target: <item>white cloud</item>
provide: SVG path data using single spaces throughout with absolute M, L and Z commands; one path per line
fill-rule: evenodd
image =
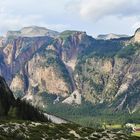
M 5 14 L 2 14 L 0 17 L 0 30 L 2 34 L 4 34 L 9 30 L 18 30 L 22 28 L 23 27 L 35 25 L 45 27 L 49 29 L 56 30 L 56 31 L 60 31 L 60 32 L 67 29 L 71 27 L 69 24 L 58 24 L 60 23 L 52 24 L 48 24 L 46 20 L 44 20 L 44 17 L 37 15 L 27 15 L 23 17 L 21 16 L 13 16 Z
M 0 0 L 0 35 L 8 31 L 6 30 L 16 30 L 21 28 L 25 26 L 35 25 L 40 26 L 44 26 L 48 28 L 52 28 L 55 30 L 61 31 L 69 27 L 69 24 L 65 23 L 63 23 L 63 14 L 65 14 L 64 7 L 65 0 L 59 0 L 59 2 L 55 0 L 41 0 L 37 1 L 33 0 Z M 61 16 L 62 14 L 62 18 Z
M 89 34 L 107 32 L 111 32 L 132 33 L 133 29 L 139 26 L 140 16 L 140 0 L 38 0 L 40 1 L 34 0 L 0 0 L 0 34 L 2 34 L 8 30 L 16 30 L 21 28 L 25 26 L 36 25 L 40 26 L 44 26 L 48 28 L 56 30 L 61 31 L 68 29 L 77 30 L 87 31 Z
M 96 21 L 105 17 L 110 16 L 125 17 L 134 16 L 138 16 L 140 14 L 140 10 L 139 6 L 140 4 L 140 0 L 76 0 L 76 2 L 71 4 L 69 7 L 72 10 L 78 11 L 76 12 L 79 13 L 80 17 L 87 20 Z

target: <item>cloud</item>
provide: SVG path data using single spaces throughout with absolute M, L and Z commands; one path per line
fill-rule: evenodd
M 0 29 L 1 33 L 0 33 L 1 35 L 6 33 L 7 31 L 12 30 L 19 30 L 23 27 L 25 27 L 35 25 L 48 28 L 48 29 L 57 30 L 55 31 L 60 31 L 60 32 L 69 28 L 70 28 L 70 25 L 68 24 L 60 24 L 58 23 L 50 24 L 46 22 L 48 21 L 44 20 L 44 17 L 37 15 L 26 15 L 25 17 L 19 16 L 15 16 L 15 15 L 13 16 L 5 14 L 2 15 L 0 15 Z
M 63 22 L 63 14 L 65 14 L 64 7 L 65 0 L 59 0 L 59 4 L 57 0 L 41 0 L 37 1 L 33 0 L 4 0 L 0 0 L 0 33 L 1 35 L 9 30 L 17 30 L 25 26 L 29 26 L 33 25 L 42 26 L 56 30 L 61 31 L 69 27 L 70 27 L 70 25 L 66 23 Z
M 77 11 L 77 12 L 82 19 L 93 21 L 96 21 L 109 16 L 116 16 L 122 18 L 133 16 L 139 16 L 140 12 L 140 7 L 139 9 L 140 1 L 140 0 L 107 0 L 76 0 L 76 2 L 71 4 L 69 7 L 69 9 Z
M 133 29 L 139 26 L 140 20 L 140 10 L 139 6 L 140 4 L 140 0 L 58 0 L 38 0 L 40 1 L 32 0 L 0 0 L 0 35 L 1 35 L 8 30 L 17 30 L 25 26 L 35 25 L 40 26 L 44 26 L 53 30 L 62 31 L 67 29 L 87 31 L 90 34 L 102 32 L 123 32 L 128 33 L 126 32 L 132 33 Z

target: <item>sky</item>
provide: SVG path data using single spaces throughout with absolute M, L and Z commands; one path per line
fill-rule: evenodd
M 4 34 L 9 30 L 19 30 L 23 27 L 35 25 L 38 26 L 42 26 L 54 30 L 61 32 L 65 30 L 73 30 L 86 31 L 86 33 L 95 37 L 99 34 L 105 34 L 109 33 L 124 34 L 133 35 L 135 31 L 140 25 L 140 0 L 0 0 L 0 35 Z

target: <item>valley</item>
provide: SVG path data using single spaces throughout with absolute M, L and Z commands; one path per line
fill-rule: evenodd
M 1 76 L 0 79 L 0 130 L 0 139 L 3 140 L 19 140 L 17 139 L 24 140 L 31 140 L 38 139 L 36 140 L 48 139 L 53 140 L 58 139 L 62 140 L 65 139 L 78 140 L 76 139 L 83 140 L 88 140 L 93 139 L 98 140 L 103 138 L 112 140 L 116 139 L 133 140 L 137 140 L 140 139 L 136 136 L 131 136 L 126 133 L 123 131 L 116 131 L 104 129 L 101 128 L 95 129 L 88 127 L 83 127 L 75 123 L 66 121 L 55 116 L 49 115 L 50 114 L 45 114 L 38 109 L 34 107 L 30 104 L 24 100 L 16 99 L 14 98 L 13 94 L 9 88 L 5 81 Z

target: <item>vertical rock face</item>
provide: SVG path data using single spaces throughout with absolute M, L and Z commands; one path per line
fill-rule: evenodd
M 81 103 L 81 95 L 78 90 L 75 90 L 69 97 L 65 99 L 62 103 L 71 104 L 76 104 L 80 105 Z
M 67 73 L 65 75 L 61 72 L 67 72 L 65 66 L 64 67 L 63 63 L 58 56 L 56 56 L 55 52 L 49 52 L 46 50 L 44 50 L 38 53 L 27 63 L 28 67 L 28 77 L 30 77 L 29 82 L 29 89 L 32 94 L 32 92 L 34 93 L 46 91 L 50 93 L 57 94 L 61 94 L 62 96 L 66 96 L 69 92 L 70 91 L 72 90 L 70 84 L 69 86 L 65 78 L 69 79 L 68 78 L 64 76 L 69 76 Z M 46 51 L 46 53 L 44 52 Z M 62 62 L 62 66 L 61 64 Z
M 3 46 L 3 51 L 1 55 L 2 56 L 4 57 L 3 68 L 1 68 L 1 72 L 4 77 L 5 77 L 8 82 L 9 83 L 10 83 L 15 74 L 19 73 L 23 68 L 25 66 L 26 62 L 30 60 L 37 51 L 46 45 L 49 45 L 51 43 L 52 39 L 53 38 L 47 37 L 28 38 L 26 37 L 19 37 L 17 38 L 11 39 L 6 38 L 5 40 L 7 40 Z
M 21 75 L 18 74 L 14 76 L 10 85 L 10 89 L 14 92 L 15 96 L 18 97 L 22 96 L 22 95 L 24 92 L 24 81 L 22 75 Z

